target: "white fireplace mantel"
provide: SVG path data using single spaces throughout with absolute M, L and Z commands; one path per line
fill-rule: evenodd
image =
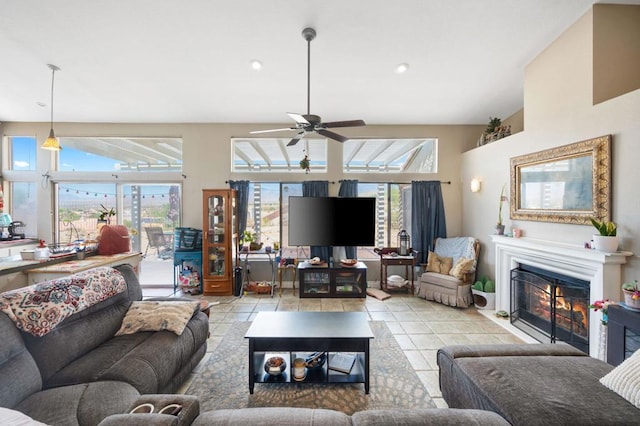
M 620 300 L 621 290 L 621 267 L 633 253 L 626 252 L 607 253 L 585 248 L 577 245 L 527 238 L 515 238 L 496 235 L 492 235 L 491 239 L 495 246 L 496 304 L 496 310 L 504 310 L 511 313 L 510 300 L 510 271 L 522 264 L 556 272 L 590 282 L 590 303 L 604 299 Z M 589 326 L 590 356 L 598 357 L 599 326 Z M 589 321 L 590 325 L 599 324 L 600 313 L 591 311 Z

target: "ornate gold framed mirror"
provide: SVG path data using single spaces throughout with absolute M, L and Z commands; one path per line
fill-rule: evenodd
M 607 135 L 555 148 L 511 158 L 510 215 L 511 219 L 577 224 L 590 224 L 589 217 L 595 217 L 601 220 L 610 220 L 611 188 L 611 136 Z

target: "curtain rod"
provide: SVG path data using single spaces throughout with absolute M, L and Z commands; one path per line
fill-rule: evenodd
M 413 182 L 387 182 L 379 181 L 375 182 L 367 181 L 358 181 L 358 183 L 369 184 L 410 184 Z M 303 181 L 252 181 L 258 183 L 285 183 L 285 184 L 289 183 L 292 184 L 305 182 Z M 440 181 L 441 184 L 451 184 L 451 181 Z M 329 183 L 333 184 L 337 183 L 334 181 L 329 181 Z M 343 179 L 337 181 L 340 183 L 344 181 Z M 228 179 L 225 184 L 229 183 Z
M 257 183 L 278 183 L 291 184 L 302 183 L 305 181 L 253 181 L 249 180 L 250 182 Z M 336 181 L 327 181 L 332 184 L 336 184 Z M 227 184 L 229 183 L 228 179 L 226 182 L 225 180 L 225 184 Z
M 410 184 L 413 182 L 382 182 L 378 181 L 374 182 L 368 181 L 358 181 L 358 183 L 369 184 L 388 184 L 386 183 L 393 184 Z M 440 181 L 440 183 L 445 184 L 450 184 L 453 182 L 449 181 Z M 339 182 L 343 182 L 343 180 L 339 180 Z

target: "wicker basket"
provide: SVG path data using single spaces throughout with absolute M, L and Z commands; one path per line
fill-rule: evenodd
M 254 293 L 263 294 L 267 294 L 271 293 L 272 288 L 272 284 L 264 285 L 258 285 L 258 283 L 252 283 L 247 285 L 247 290 Z

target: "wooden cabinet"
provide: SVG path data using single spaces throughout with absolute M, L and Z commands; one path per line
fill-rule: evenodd
M 203 293 L 210 295 L 232 295 L 234 261 L 237 245 L 237 224 L 235 191 L 228 189 L 204 189 L 203 194 L 203 224 L 202 271 Z
M 353 267 L 339 267 L 331 268 L 315 266 L 305 262 L 298 263 L 298 274 L 300 282 L 300 298 L 338 298 L 357 297 L 362 298 L 366 297 L 366 290 L 367 286 L 366 275 L 366 265 L 360 261 Z

